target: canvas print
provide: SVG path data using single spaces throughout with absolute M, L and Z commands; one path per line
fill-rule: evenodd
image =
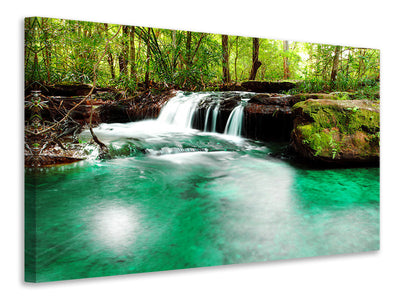
M 25 156 L 25 281 L 42 282 L 269 261 L 379 250 L 380 242 L 379 185 L 380 133 L 380 52 L 376 49 L 252 37 L 200 32 L 38 17 L 25 18 L 24 152 Z

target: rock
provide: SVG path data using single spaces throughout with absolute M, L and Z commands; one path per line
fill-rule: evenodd
M 238 95 L 236 95 L 221 101 L 220 105 L 220 109 L 223 110 L 233 110 L 237 105 L 238 107 L 239 102 L 241 101 L 241 97 Z
M 231 83 L 227 84 L 224 84 L 219 86 L 218 89 L 220 91 L 245 91 L 245 88 L 240 85 L 242 84 L 238 83 Z
M 244 130 L 246 137 L 261 140 L 272 141 L 270 140 L 281 141 L 288 141 L 290 137 L 290 133 L 292 128 L 292 114 L 290 102 L 289 100 L 290 96 L 273 94 L 255 94 L 248 102 L 244 109 Z
M 310 99 L 328 99 L 337 100 L 337 99 L 333 94 L 321 93 L 303 93 L 294 95 L 299 101 L 304 101 Z
M 270 105 L 274 105 L 285 106 L 292 105 L 292 96 L 290 96 L 279 94 L 267 94 L 261 93 L 263 94 L 257 94 L 252 97 L 248 102 L 249 103 L 259 104 Z
M 296 84 L 292 82 L 286 81 L 279 81 L 275 82 L 271 81 L 246 81 L 241 83 L 241 86 L 243 90 L 260 93 L 278 93 L 280 92 L 287 91 L 296 87 Z
M 295 104 L 292 109 L 294 116 L 294 128 L 291 135 L 291 145 L 296 152 L 302 157 L 313 161 L 347 163 L 378 163 L 380 155 L 380 111 L 379 104 L 366 100 L 340 100 L 318 99 L 312 99 Z
M 334 92 L 330 93 L 306 93 L 294 95 L 302 101 L 304 101 L 310 99 L 323 99 L 342 100 L 349 100 L 353 99 L 354 101 L 354 94 L 346 92 Z

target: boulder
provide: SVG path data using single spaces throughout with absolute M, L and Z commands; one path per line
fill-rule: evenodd
M 246 81 L 241 83 L 241 86 L 242 90 L 243 90 L 260 93 L 277 93 L 285 91 L 287 91 L 296 87 L 296 83 L 291 82 L 287 81 L 275 81 L 277 82 L 271 81 Z
M 379 104 L 366 100 L 341 100 L 319 99 L 311 99 L 295 104 L 292 109 L 294 117 L 293 126 L 293 130 L 291 134 L 291 145 L 296 152 L 304 158 L 314 161 L 336 163 L 379 163 L 380 152 L 380 111 Z

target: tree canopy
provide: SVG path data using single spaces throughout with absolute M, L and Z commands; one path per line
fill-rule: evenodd
M 33 17 L 25 19 L 25 76 L 26 88 L 34 84 L 47 85 L 63 83 L 92 83 L 94 78 L 94 66 L 99 61 L 97 72 L 97 86 L 114 87 L 131 93 L 140 88 L 147 88 L 153 84 L 163 87 L 171 87 L 187 90 L 203 90 L 212 89 L 224 84 L 233 84 L 251 79 L 267 81 L 288 80 L 301 81 L 300 90 L 309 92 L 357 90 L 361 87 L 379 90 L 380 50 L 353 47 L 247 37 L 164 29 L 69 20 Z M 107 45 L 106 54 L 100 59 Z M 115 35 L 114 39 L 107 44 L 110 38 Z

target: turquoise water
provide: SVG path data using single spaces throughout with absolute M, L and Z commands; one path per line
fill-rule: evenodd
M 335 169 L 313 169 L 291 165 L 288 161 L 276 159 L 269 155 L 274 145 L 216 134 L 207 134 L 192 130 L 181 132 L 166 128 L 159 129 L 154 122 L 103 125 L 97 129 L 98 137 L 111 146 L 112 159 L 104 160 L 95 159 L 34 173 L 26 170 L 27 240 L 32 245 L 32 233 L 36 232 L 36 246 L 26 254 L 27 278 L 31 278 L 36 268 L 36 282 L 48 281 L 232 264 L 367 251 L 379 249 L 379 168 Z M 36 216 L 36 225 L 31 222 L 32 216 Z M 36 183 L 36 194 L 33 188 Z

